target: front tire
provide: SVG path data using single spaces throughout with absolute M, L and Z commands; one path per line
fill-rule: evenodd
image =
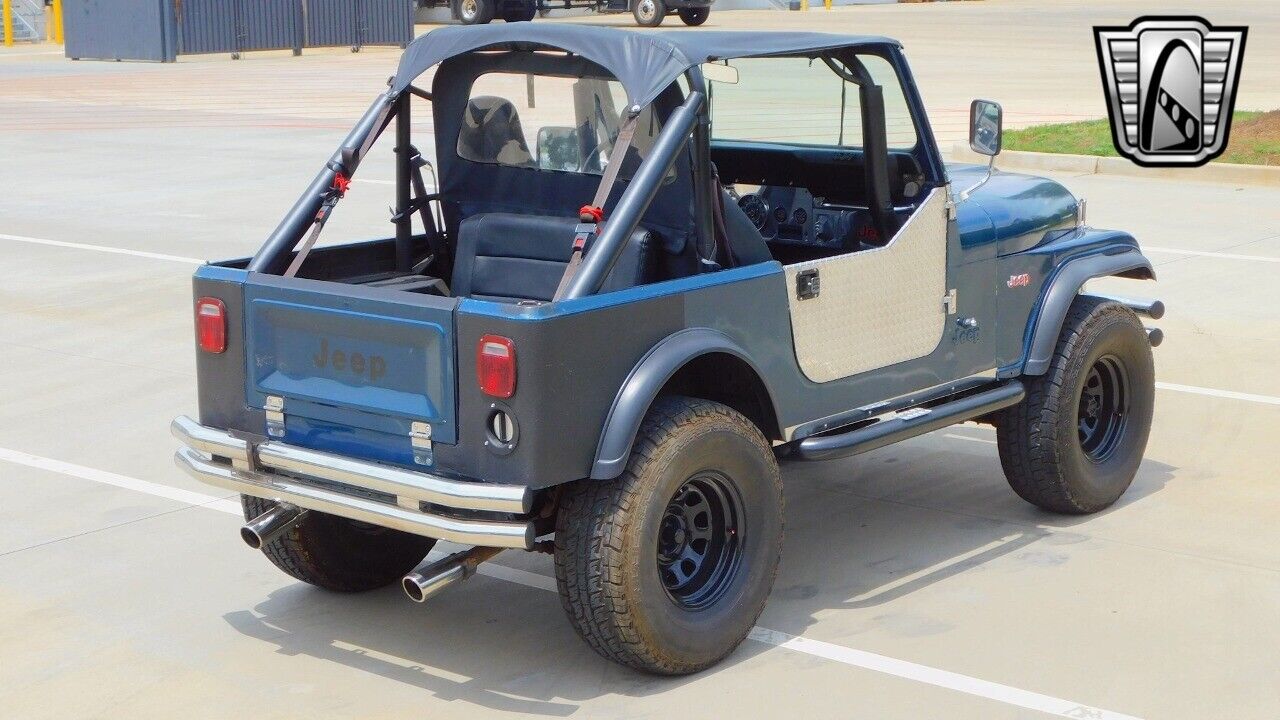
M 709 7 L 693 7 L 679 9 L 678 14 L 682 22 L 688 26 L 700 26 L 708 19 L 710 11 Z
M 428 555 L 436 540 L 391 529 L 371 525 L 312 510 L 295 526 L 262 548 L 263 554 L 281 570 L 299 580 L 328 590 L 340 592 L 362 592 L 382 587 L 399 581 Z M 275 502 L 242 494 L 242 504 L 246 520 L 250 520 L 273 508 Z
M 668 397 L 657 400 L 641 427 L 626 469 L 616 480 L 582 480 L 567 489 L 558 510 L 555 539 L 555 569 L 561 601 L 577 633 L 603 657 L 643 671 L 673 675 L 693 673 L 713 665 L 734 650 L 747 635 L 763 609 L 775 577 L 781 547 L 783 502 L 779 470 L 771 448 L 759 429 L 741 414 L 719 403 L 685 397 Z
M 667 13 L 667 9 L 664 0 L 633 0 L 632 14 L 638 25 L 645 27 L 656 27 L 661 25 Z
M 538 14 L 537 0 L 525 0 L 517 10 L 509 10 L 503 13 L 503 20 L 507 22 L 525 22 L 532 21 Z
M 1145 329 L 1133 311 L 1118 303 L 1079 295 L 1068 312 L 1050 366 L 1043 376 L 1023 379 L 1028 393 L 1025 401 L 1002 412 L 997 425 L 997 438 L 1001 462 L 1008 482 L 1019 496 L 1042 509 L 1065 514 L 1089 514 L 1111 506 L 1131 484 L 1145 452 L 1154 410 L 1154 369 L 1151 348 Z

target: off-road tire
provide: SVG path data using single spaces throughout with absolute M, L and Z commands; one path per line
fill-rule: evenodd
M 399 581 L 423 559 L 435 544 L 436 540 L 309 510 L 307 516 L 295 526 L 271 542 L 264 545 L 261 550 L 273 564 L 296 579 L 328 590 L 340 592 L 359 592 L 379 588 Z M 252 519 L 275 506 L 272 501 L 250 496 L 241 496 L 246 521 Z
M 667 13 L 667 8 L 664 0 L 632 0 L 632 13 L 637 24 L 643 27 L 656 27 L 661 25 Z
M 997 438 L 1000 458 L 1008 483 L 1021 498 L 1043 509 L 1064 514 L 1085 514 L 1099 511 L 1113 504 L 1129 487 L 1142 460 L 1150 430 L 1154 406 L 1154 371 L 1151 347 L 1145 330 L 1134 311 L 1118 303 L 1083 295 L 1076 298 L 1067 315 L 1047 372 L 1043 376 L 1023 378 L 1028 397 L 997 416 Z M 1081 416 L 1085 383 L 1091 381 L 1091 368 L 1100 367 L 1104 373 L 1115 372 L 1111 366 L 1121 367 L 1125 399 L 1117 404 L 1122 424 L 1102 452 L 1086 449 L 1086 419 Z
M 582 480 L 568 487 L 558 509 L 555 539 L 555 572 L 562 604 L 577 633 L 605 658 L 643 671 L 672 675 L 693 673 L 713 665 L 734 650 L 748 634 L 765 605 L 776 574 L 782 539 L 782 489 L 776 458 L 761 431 L 744 416 L 721 403 L 675 396 L 657 399 L 641 426 L 625 471 L 615 480 Z M 708 475 L 728 479 L 740 502 L 740 524 L 719 537 L 739 540 L 735 550 L 739 561 L 702 606 L 691 607 L 676 598 L 659 571 L 660 545 L 672 508 L 678 506 L 686 489 Z
M 699 26 L 706 22 L 710 13 L 710 8 L 706 7 L 693 7 L 689 8 L 680 8 L 677 13 L 683 23 L 688 26 Z
M 494 18 L 499 0 L 452 0 L 452 8 L 454 17 L 463 25 L 477 25 L 490 23 Z

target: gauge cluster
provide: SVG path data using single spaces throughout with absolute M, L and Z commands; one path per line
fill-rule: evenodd
M 870 215 L 865 210 L 824 204 L 804 188 L 761 186 L 755 192 L 739 196 L 738 204 L 766 240 L 776 243 L 838 249 L 855 249 L 871 225 Z

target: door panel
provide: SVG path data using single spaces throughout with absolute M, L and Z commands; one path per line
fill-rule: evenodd
M 825 382 L 929 355 L 943 338 L 946 318 L 947 221 L 945 205 L 946 190 L 934 189 L 886 247 L 786 266 L 789 304 L 797 360 L 806 377 L 815 382 Z M 800 300 L 796 291 L 799 273 L 815 270 L 819 273 L 820 291 L 816 297 Z

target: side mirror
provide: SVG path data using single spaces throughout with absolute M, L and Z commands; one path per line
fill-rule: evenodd
M 1000 104 L 987 100 L 974 100 L 971 105 L 970 116 L 969 142 L 972 150 L 981 155 L 993 157 L 1000 153 L 1002 146 L 1002 108 Z
M 537 166 L 541 169 L 568 171 L 578 171 L 582 163 L 582 152 L 577 129 L 573 127 L 561 126 L 545 126 L 538 130 L 536 141 Z

